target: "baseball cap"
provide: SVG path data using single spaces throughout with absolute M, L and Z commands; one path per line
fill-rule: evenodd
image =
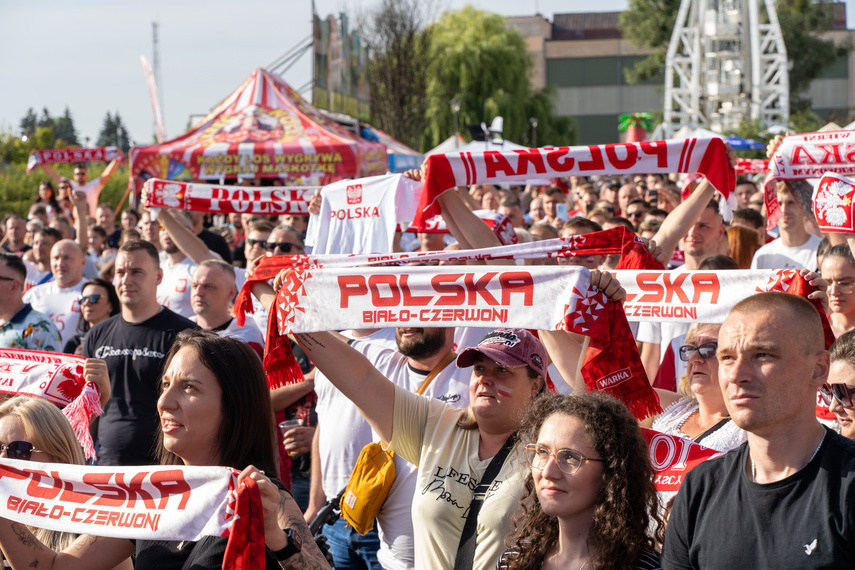
M 496 363 L 509 368 L 516 368 L 524 366 L 528 366 L 546 378 L 546 367 L 547 355 L 544 346 L 532 333 L 525 329 L 516 329 L 498 328 L 487 334 L 476 347 L 465 348 L 458 356 L 456 361 L 458 368 L 465 368 L 473 365 L 476 354 L 480 353 Z

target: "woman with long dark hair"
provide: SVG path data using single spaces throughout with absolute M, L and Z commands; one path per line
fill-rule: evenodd
M 565 568 L 583 568 L 648 569 L 659 568 L 658 547 L 664 533 L 647 445 L 634 418 L 622 403 L 602 393 L 576 395 L 542 395 L 532 403 L 521 429 L 521 439 L 531 470 L 525 480 L 525 494 L 514 522 L 515 531 L 505 540 L 509 549 L 499 567 L 512 569 Z
M 266 546 L 266 568 L 329 568 L 315 543 L 298 507 L 284 486 L 265 475 L 277 470 L 275 446 L 276 431 L 266 378 L 258 357 L 246 343 L 205 331 L 186 331 L 179 334 L 168 355 L 161 381 L 158 407 L 161 429 L 157 442 L 158 456 L 164 465 L 226 466 L 242 470 L 238 483 L 251 476 L 260 490 L 264 516 L 263 526 Z M 58 553 L 47 548 L 21 526 L 0 518 L 0 546 L 14 567 L 108 569 L 136 553 L 136 568 L 166 570 L 172 568 L 221 569 L 227 538 L 208 536 L 197 542 L 181 542 L 81 536 L 65 551 Z

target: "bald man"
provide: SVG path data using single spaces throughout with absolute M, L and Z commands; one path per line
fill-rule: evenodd
M 71 240 L 64 239 L 55 243 L 51 249 L 50 262 L 54 280 L 34 287 L 24 295 L 23 301 L 45 315 L 55 324 L 61 335 L 63 346 L 78 332 L 77 328 L 80 317 L 79 298 L 81 296 L 84 282 L 83 271 L 86 264 L 85 254 L 78 244 Z
M 803 298 L 785 293 L 759 293 L 736 304 L 720 329 L 718 341 L 719 381 L 728 411 L 735 424 L 747 432 L 748 441 L 739 448 L 695 468 L 687 476 L 674 503 L 665 538 L 662 559 L 662 568 L 852 568 L 855 561 L 855 518 L 851 515 L 855 492 L 855 443 L 822 426 L 815 417 L 816 392 L 827 380 L 829 364 L 820 318 L 815 308 Z

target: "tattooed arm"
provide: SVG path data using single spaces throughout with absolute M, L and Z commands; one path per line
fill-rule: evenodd
M 135 551 L 133 544 L 128 539 L 106 538 L 87 535 L 82 535 L 65 551 L 58 553 L 48 548 L 36 539 L 25 525 L 5 519 L 0 519 L 0 548 L 13 568 L 20 569 L 29 568 L 67 570 L 91 570 L 115 567 L 130 557 Z
M 283 569 L 328 569 L 329 565 L 315 542 L 298 506 L 290 494 L 280 489 L 262 472 L 250 465 L 239 475 L 238 483 L 248 476 L 255 480 L 261 494 L 264 516 L 265 544 L 273 552 L 287 547 L 287 540 L 284 530 L 293 529 L 302 540 L 301 552 L 279 563 Z

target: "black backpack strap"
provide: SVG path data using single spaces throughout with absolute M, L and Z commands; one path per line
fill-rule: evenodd
M 477 522 L 479 513 L 484 500 L 494 480 L 500 471 L 515 441 L 516 433 L 512 433 L 503 446 L 490 462 L 481 480 L 473 492 L 473 497 L 468 510 L 467 517 L 455 557 L 454 570 L 472 570 L 474 561 L 475 550 L 477 539 Z

